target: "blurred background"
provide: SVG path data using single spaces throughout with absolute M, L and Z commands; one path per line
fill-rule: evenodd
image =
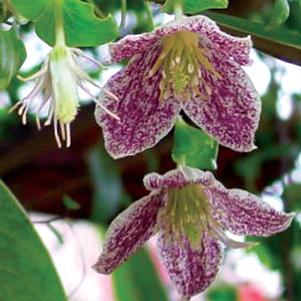
M 29 124 L 23 127 L 16 113 L 7 114 L 10 106 L 26 95 L 33 86 L 32 82 L 24 83 L 15 78 L 6 91 L 0 91 L 0 176 L 30 213 L 31 218 L 51 254 L 71 301 L 136 301 L 147 300 L 156 301 L 181 301 L 156 253 L 156 237 L 111 276 L 98 275 L 90 269 L 100 252 L 105 230 L 114 217 L 133 202 L 147 193 L 142 184 L 142 177 L 150 171 L 164 172 L 175 167 L 170 157 L 172 145 L 172 133 L 161 141 L 156 147 L 137 156 L 114 161 L 105 153 L 100 129 L 94 121 L 94 105 L 86 95 L 80 94 L 83 103 L 78 116 L 72 126 L 72 146 L 68 149 L 58 149 L 53 138 L 53 129 L 49 127 L 39 131 L 35 128 L 34 116 L 31 116 Z M 279 42 L 276 37 L 267 37 L 259 33 L 254 35 L 255 48 L 252 52 L 253 66 L 245 68 L 262 97 L 263 112 L 256 138 L 257 150 L 243 155 L 220 146 L 216 176 L 228 188 L 237 187 L 261 195 L 265 201 L 278 210 L 293 211 L 298 213 L 292 225 L 285 233 L 264 239 L 255 239 L 261 243 L 250 250 L 229 250 L 222 268 L 215 283 L 206 292 L 191 300 L 230 301 L 260 301 L 301 300 L 301 217 L 299 213 L 301 206 L 301 71 L 301 51 L 296 47 Z M 125 25 L 120 35 L 149 31 L 155 26 L 167 22 L 171 17 L 161 13 L 159 5 L 149 5 L 144 1 L 128 1 L 128 12 Z M 250 32 L 244 28 L 234 28 L 221 21 L 223 29 L 237 35 L 252 33 L 252 24 L 264 24 L 269 17 L 272 1 L 230 1 L 230 8 L 221 15 L 234 17 L 238 16 L 250 24 Z M 22 26 L 22 34 L 28 56 L 21 70 L 23 77 L 38 71 L 50 48 L 35 35 L 30 23 Z M 84 65 L 95 80 L 102 84 L 123 65 L 115 65 L 99 70 L 85 62 Z M 120 21 L 120 1 L 94 0 L 105 13 L 111 13 Z M 294 34 L 297 26 L 301 28 L 299 16 L 295 9 L 282 27 Z M 105 59 L 106 47 L 83 49 L 90 55 L 101 61 Z M 219 20 L 216 11 L 211 16 Z

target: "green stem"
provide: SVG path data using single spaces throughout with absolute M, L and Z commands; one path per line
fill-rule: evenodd
M 152 13 L 150 8 L 150 4 L 148 3 L 146 3 L 146 11 L 147 17 L 149 20 L 149 21 L 151 24 L 152 30 L 154 27 L 154 22 Z
M 184 155 L 182 155 L 179 161 L 178 163 L 177 161 L 177 168 L 184 167 L 186 166 L 186 156 Z
M 66 46 L 65 39 L 64 27 L 63 10 L 63 0 L 55 0 L 55 37 L 55 46 L 61 46 L 65 47 Z
M 125 25 L 126 21 L 127 9 L 127 0 L 121 0 L 121 16 L 120 29 L 123 29 Z
M 177 168 L 184 167 L 187 165 L 186 162 L 186 155 L 184 154 L 182 154 L 180 158 L 178 158 L 176 162 L 177 166 Z M 176 126 L 184 122 L 181 116 L 178 116 L 176 123 Z M 172 152 L 174 152 L 175 142 L 176 137 L 177 133 L 176 129 L 175 129 L 173 137 L 174 141 L 173 145 L 173 149 Z
M 174 0 L 174 8 L 175 18 L 176 20 L 182 17 L 183 15 L 183 0 Z

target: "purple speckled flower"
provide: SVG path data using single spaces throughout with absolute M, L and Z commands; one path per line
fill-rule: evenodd
M 170 171 L 162 176 L 156 173 L 151 173 L 144 178 L 144 183 L 150 194 L 136 202 L 116 218 L 112 223 L 108 231 L 102 252 L 97 262 L 93 267 L 97 272 L 106 274 L 110 273 L 121 264 L 140 247 L 153 235 L 159 231 L 158 246 L 161 254 L 162 260 L 179 292 L 186 297 L 190 297 L 201 292 L 207 288 L 215 278 L 222 260 L 223 254 L 222 244 L 232 248 L 247 247 L 252 243 L 234 241 L 228 237 L 225 231 L 238 235 L 268 236 L 286 229 L 290 224 L 294 215 L 278 212 L 254 195 L 239 189 L 227 189 L 213 177 L 212 173 L 202 171 L 192 168 L 185 167 Z
M 214 22 L 202 15 L 192 17 L 184 17 L 179 20 L 171 22 L 150 33 L 128 36 L 116 43 L 110 45 L 111 62 L 116 62 L 127 58 L 131 59 L 129 65 L 113 76 L 107 83 L 105 88 L 118 97 L 118 101 L 108 95 L 103 94 L 102 98 L 103 104 L 118 116 L 121 120 L 115 120 L 104 111 L 100 106 L 96 107 L 95 115 L 97 123 L 102 127 L 107 150 L 114 158 L 118 158 L 129 155 L 133 155 L 153 146 L 171 130 L 182 108 L 195 124 L 211 135 L 221 144 L 235 150 L 244 152 L 254 150 L 254 135 L 258 125 L 261 106 L 259 97 L 249 78 L 241 67 L 250 63 L 249 54 L 252 44 L 250 38 L 236 38 L 220 31 Z

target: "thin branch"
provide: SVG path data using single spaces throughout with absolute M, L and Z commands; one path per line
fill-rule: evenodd
M 87 272 L 84 255 L 83 249 L 74 230 L 73 226 L 71 223 L 67 223 L 68 227 L 69 226 L 72 233 L 75 239 L 79 252 L 81 262 L 82 266 L 82 271 L 83 271 L 80 279 L 78 283 L 72 290 L 68 295 L 68 300 L 72 300 L 71 299 L 81 286 L 84 281 L 86 277 Z
M 125 26 L 126 22 L 127 12 L 127 0 L 121 0 L 121 15 L 120 30 L 123 30 Z
M 62 220 L 66 217 L 59 216 L 55 216 L 55 217 L 48 219 L 44 220 L 32 221 L 33 224 L 49 224 L 56 221 Z

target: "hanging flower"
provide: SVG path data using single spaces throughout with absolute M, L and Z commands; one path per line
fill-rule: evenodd
M 150 33 L 128 36 L 116 43 L 110 45 L 110 50 L 112 61 L 119 61 L 127 58 L 131 59 L 128 66 L 113 76 L 106 85 L 106 89 L 118 97 L 118 101 L 108 95 L 103 94 L 102 98 L 105 104 L 109 109 L 120 117 L 118 121 L 111 118 L 101 107 L 97 107 L 95 113 L 96 120 L 103 130 L 107 150 L 115 158 L 133 155 L 153 146 L 171 130 L 182 108 L 196 125 L 200 127 L 208 134 L 213 136 L 220 144 L 236 150 L 245 152 L 254 149 L 254 135 L 258 125 L 261 106 L 259 97 L 248 77 L 240 65 L 250 64 L 249 55 L 252 44 L 250 38 L 236 38 L 220 31 L 214 22 L 203 16 L 185 17 L 167 24 Z
M 186 297 L 190 297 L 203 291 L 212 283 L 219 269 L 223 255 L 222 244 L 231 248 L 249 247 L 253 243 L 241 242 L 230 239 L 225 231 L 229 231 L 237 235 L 268 236 L 286 229 L 290 225 L 294 214 L 286 214 L 275 210 L 256 196 L 245 191 L 237 189 L 227 189 L 213 177 L 212 173 L 202 171 L 192 168 L 185 167 L 170 171 L 162 176 L 156 173 L 149 174 L 144 179 L 144 183 L 150 194 L 136 202 L 116 218 L 112 223 L 108 231 L 102 252 L 97 262 L 93 267 L 97 272 L 106 274 L 110 273 L 121 264 L 140 247 L 153 235 L 159 232 L 158 246 L 161 254 L 162 260 L 172 280 L 181 294 Z
M 114 95 L 104 89 L 92 80 L 86 72 L 82 70 L 78 62 L 78 57 L 83 57 L 99 65 L 97 61 L 85 55 L 81 50 L 68 47 L 64 45 L 57 45 L 51 51 L 39 71 L 32 76 L 23 80 L 29 80 L 36 79 L 35 85 L 28 95 L 13 106 L 10 111 L 17 110 L 22 119 L 22 123 L 25 124 L 27 120 L 26 115 L 30 107 L 37 96 L 42 95 L 42 101 L 36 110 L 36 119 L 37 127 L 41 129 L 40 117 L 39 116 L 44 107 L 48 106 L 48 117 L 44 125 L 50 125 L 53 121 L 55 138 L 58 146 L 62 148 L 62 140 L 66 142 L 66 146 L 69 147 L 71 143 L 70 123 L 76 118 L 79 104 L 78 91 L 78 87 L 84 91 L 105 111 L 113 118 L 118 119 L 118 117 L 105 108 L 101 103 L 89 90 L 86 86 L 87 82 L 95 86 L 109 95 L 112 99 L 116 99 Z

